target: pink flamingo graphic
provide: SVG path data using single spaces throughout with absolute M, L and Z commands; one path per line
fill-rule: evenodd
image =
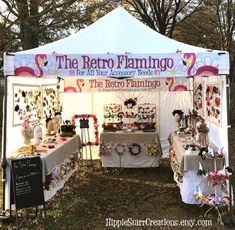
M 82 88 L 85 84 L 84 79 L 77 79 L 76 84 L 75 86 L 68 86 L 64 88 L 64 92 L 82 92 Z
M 168 90 L 171 91 L 185 91 L 187 90 L 187 86 L 183 85 L 178 85 L 174 86 L 174 87 L 173 89 L 174 78 L 172 77 L 168 77 L 170 78 L 166 78 L 166 83 L 168 86 Z
M 43 70 L 42 68 L 46 66 L 48 64 L 47 57 L 45 54 L 36 54 L 34 60 L 37 67 L 39 71 L 39 75 L 31 68 L 27 66 L 23 66 L 16 68 L 14 72 L 15 76 L 30 76 L 39 77 L 43 76 Z
M 188 76 L 192 76 L 209 75 L 218 75 L 218 68 L 215 68 L 217 67 L 207 65 L 199 67 L 200 68 L 196 69 L 196 73 L 192 73 L 192 70 L 195 65 L 196 61 L 196 54 L 194 53 L 184 53 L 183 59 L 184 57 L 183 64 L 185 65 L 189 65 L 188 72 L 187 70 Z

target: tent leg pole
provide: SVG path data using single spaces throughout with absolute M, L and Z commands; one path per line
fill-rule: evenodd
M 228 162 L 226 167 L 230 167 L 231 163 L 230 162 L 231 158 L 230 160 L 230 140 L 229 142 L 231 124 L 230 119 L 230 83 L 228 75 L 226 75 L 226 91 L 227 101 L 227 125 L 228 141 Z M 232 204 L 233 194 L 231 194 L 232 192 L 231 183 L 231 179 L 229 178 L 229 196 L 229 202 L 228 211 L 231 215 L 232 208 Z
M 5 219 L 7 218 L 5 214 L 6 214 L 5 205 L 5 199 L 6 173 L 7 162 L 6 159 L 6 155 L 7 129 L 7 99 L 8 89 L 7 80 L 7 76 L 4 76 L 4 99 L 3 120 L 2 139 L 2 152 L 1 159 L 2 177 L 2 187 L 3 191 L 2 200 L 2 213 L 0 217 L 0 219 Z
M 233 200 L 233 196 L 232 192 L 231 175 L 228 180 L 229 200 L 228 209 L 228 213 L 223 216 L 222 219 L 224 225 L 231 226 L 235 226 L 235 218 L 232 212 Z M 226 85 L 227 103 L 227 124 L 228 142 L 228 161 L 226 167 L 228 167 L 230 168 L 231 163 L 230 159 L 231 153 L 230 149 L 230 145 L 229 141 L 231 125 L 230 120 L 230 85 L 229 78 L 226 74 Z

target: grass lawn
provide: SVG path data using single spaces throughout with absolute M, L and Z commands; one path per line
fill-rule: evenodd
M 195 205 L 189 205 L 182 203 L 179 189 L 173 181 L 173 174 L 167 159 L 161 161 L 160 167 L 156 168 L 134 169 L 106 169 L 102 168 L 99 161 L 95 161 L 95 169 L 84 167 L 80 169 L 72 176 L 63 189 L 46 204 L 47 214 L 47 221 L 44 227 L 40 221 L 30 218 L 23 224 L 21 229 L 46 229 L 53 230 L 64 229 L 68 230 L 77 229 L 95 229 L 99 230 L 108 229 L 202 229 L 229 229 L 222 226 L 217 223 L 217 216 L 215 211 L 210 212 L 213 216 L 204 218 L 203 215 L 209 207 L 207 206 L 199 207 Z M 113 224 L 112 219 L 117 220 L 127 220 L 134 226 L 114 228 L 106 226 L 106 220 Z M 138 220 L 146 220 L 155 220 L 155 225 L 166 225 L 164 226 L 136 226 Z M 1 229 L 15 229 L 15 224 L 14 220 L 10 223 L 1 225 Z M 190 220 L 203 226 L 189 226 Z M 187 227 L 179 227 L 180 220 L 182 225 L 187 223 Z

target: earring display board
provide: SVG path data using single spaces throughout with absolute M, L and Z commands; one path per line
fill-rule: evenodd
M 156 123 L 156 105 L 154 104 L 144 103 L 146 104 L 139 104 L 138 107 L 138 118 L 137 122 L 144 123 Z
M 17 84 L 13 84 L 13 127 L 23 124 L 25 119 L 29 120 L 29 122 L 33 122 L 37 121 L 42 118 L 48 116 L 46 117 L 54 116 L 56 111 L 60 112 L 61 108 L 60 103 L 58 97 L 57 84 L 47 85 L 31 85 Z
M 143 104 L 139 104 L 137 108 L 132 108 L 134 109 L 127 108 L 127 110 L 126 111 L 122 111 L 122 106 L 118 104 L 113 104 L 105 105 L 104 108 L 104 121 L 103 128 L 107 130 L 108 128 L 114 130 L 125 129 L 125 125 L 130 127 L 131 125 L 134 130 L 134 127 L 141 130 L 154 129 L 155 129 L 156 119 L 156 105 L 154 104 L 147 103 Z
M 219 126 L 221 126 L 222 116 L 222 104 L 221 106 L 222 100 L 222 82 L 218 82 L 214 83 L 208 83 L 206 86 L 206 113 L 207 119 Z
M 104 122 L 108 124 L 109 123 L 117 123 L 121 121 L 122 117 L 121 118 L 122 106 L 119 104 L 106 104 L 108 105 L 104 105 Z
M 14 84 L 13 87 L 13 126 L 22 125 L 26 117 L 31 122 L 35 121 L 41 118 L 41 110 L 42 100 L 40 86 L 34 85 L 28 85 Z
M 144 104 L 139 104 L 138 107 L 137 115 L 136 120 L 136 124 L 138 129 L 141 130 L 153 130 L 155 129 L 156 121 L 156 105 L 154 104 L 146 103 Z
M 43 118 L 48 117 L 53 117 L 55 114 L 55 112 L 60 111 L 60 104 L 58 98 L 58 93 L 57 86 L 55 85 L 43 85 L 42 88 L 42 101 L 43 107 L 42 111 L 43 115 L 42 116 Z
M 204 103 L 203 105 L 204 97 L 205 87 L 204 82 L 195 81 L 193 87 L 193 106 L 194 110 L 196 110 L 197 111 L 199 115 L 204 116 Z

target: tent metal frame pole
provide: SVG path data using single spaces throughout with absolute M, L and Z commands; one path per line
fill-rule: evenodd
M 2 199 L 2 214 L 4 218 L 6 213 L 5 206 L 5 195 L 6 177 L 6 169 L 7 165 L 6 156 L 6 151 L 7 133 L 7 103 L 8 85 L 8 76 L 6 75 L 4 75 L 4 99 L 3 120 L 2 139 L 2 150 L 1 159 L 2 177 L 2 188 L 3 192 Z M 1 216 L 0 218 L 1 220 Z
M 228 144 L 228 162 L 226 167 L 230 167 L 231 163 L 230 162 L 230 152 L 231 154 L 230 147 L 230 141 L 229 141 L 231 125 L 230 114 L 230 82 L 229 77 L 230 76 L 226 75 L 226 91 L 227 113 L 227 126 Z M 231 214 L 233 202 L 232 201 L 233 197 L 232 190 L 231 178 L 230 176 L 228 181 L 229 195 L 229 199 L 228 212 Z

